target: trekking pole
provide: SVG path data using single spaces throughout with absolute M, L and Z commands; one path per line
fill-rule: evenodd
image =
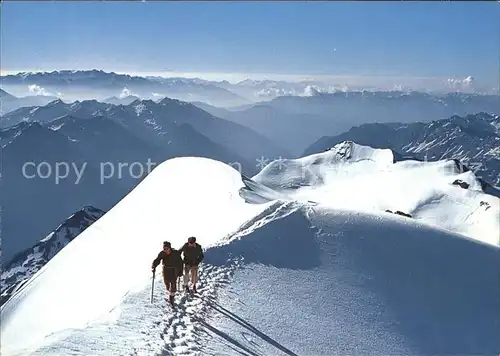
M 153 303 L 153 294 L 154 286 L 155 274 L 155 270 L 153 270 L 152 284 L 151 295 L 151 303 Z

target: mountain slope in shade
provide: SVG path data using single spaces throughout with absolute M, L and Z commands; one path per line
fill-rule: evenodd
M 79 153 L 98 166 L 107 180 L 119 179 L 120 184 L 130 190 L 156 165 L 174 155 L 174 150 L 156 145 L 149 141 L 142 139 L 126 128 L 107 117 L 97 116 L 89 119 L 85 119 L 69 116 L 65 117 L 48 122 L 44 126 L 69 138 Z M 149 168 L 147 162 L 152 162 Z
M 220 107 L 213 106 L 202 102 L 191 102 L 191 104 L 216 117 L 222 118 L 226 118 L 232 111 L 228 109 Z
M 257 104 L 248 109 L 236 111 L 228 111 L 221 117 L 249 128 L 270 139 L 277 144 L 291 152 L 295 156 L 299 156 L 308 145 L 326 132 L 333 132 L 349 129 L 353 124 L 337 120 L 332 116 L 288 112 L 274 107 L 267 104 Z
M 254 161 L 262 156 L 269 157 L 288 156 L 288 152 L 277 145 L 273 141 L 242 125 L 223 119 L 213 116 L 192 104 L 168 98 L 165 98 L 157 103 L 150 101 L 134 102 L 126 109 L 130 112 L 132 106 L 138 116 L 148 115 L 154 120 L 160 124 L 167 122 L 178 124 L 189 124 L 197 131 L 207 137 L 211 140 L 229 149 L 247 160 Z M 112 114 L 117 118 L 118 114 Z
M 163 115 L 152 112 L 159 107 L 151 101 L 145 101 L 137 100 L 134 106 L 128 106 L 108 107 L 102 110 L 92 110 L 91 102 L 85 101 L 80 104 L 81 109 L 59 119 L 51 120 L 44 124 L 51 129 L 64 134 L 75 141 L 75 145 L 88 156 L 99 157 L 101 162 L 109 166 L 108 161 L 118 167 L 119 163 L 127 164 L 127 171 L 132 164 L 140 165 L 145 168 L 150 160 L 155 166 L 167 159 L 178 156 L 198 156 L 211 158 L 223 161 L 227 163 L 238 162 L 246 173 L 255 173 L 255 164 L 223 146 L 214 142 L 194 129 L 189 123 L 172 122 L 167 113 Z M 133 183 L 136 179 L 129 174 L 124 177 L 127 185 L 130 178 Z M 85 116 L 85 112 L 93 112 L 92 117 Z M 102 106 L 98 102 L 96 109 Z
M 422 160 L 427 159 L 431 161 L 442 159 L 456 159 L 469 166 L 474 170 L 477 176 L 494 185 L 500 185 L 500 116 L 484 113 L 479 113 L 472 115 L 468 115 L 463 117 L 453 116 L 447 119 L 435 121 L 428 123 L 417 123 L 405 124 L 401 123 L 373 124 L 366 124 L 353 128 L 342 134 L 335 136 L 326 136 L 322 137 L 304 151 L 303 156 L 321 152 L 328 149 L 345 140 L 354 141 L 364 145 L 379 148 L 389 147 L 396 151 Z
M 211 141 L 213 146 L 220 146 L 216 150 L 227 150 L 226 156 L 232 156 L 230 160 L 226 161 L 226 157 L 214 157 L 227 163 L 236 161 L 240 158 L 247 162 L 241 164 L 251 172 L 255 167 L 255 159 L 264 156 L 271 156 L 285 155 L 286 151 L 275 145 L 272 141 L 261 136 L 252 130 L 240 125 L 213 116 L 191 104 L 172 99 L 166 98 L 157 103 L 151 100 L 136 101 L 127 106 L 112 107 L 106 111 L 106 116 L 118 122 L 143 138 L 152 140 L 161 144 L 167 143 L 169 145 L 176 142 L 184 148 L 189 151 L 189 147 L 194 148 L 200 145 L 204 145 Z M 181 125 L 187 125 L 205 137 L 199 141 L 183 133 L 177 133 Z M 182 142 L 186 143 L 182 146 Z
M 73 213 L 78 207 L 87 205 L 98 206 L 105 210 L 109 209 L 126 194 L 127 190 L 117 178 L 105 180 L 101 180 L 100 157 L 85 156 L 70 138 L 61 133 L 51 130 L 36 123 L 21 124 L 18 130 L 9 130 L 8 135 L 15 135 L 10 139 L 3 137 L 10 142 L 2 147 L 2 177 L 0 181 L 2 197 L 2 265 L 7 264 L 16 253 L 32 247 L 42 236 L 46 236 L 63 218 Z M 59 163 L 59 179 L 56 181 L 56 168 Z M 29 223 L 26 223 L 25 217 L 29 217 Z M 62 163 L 68 163 L 64 168 Z
M 250 159 L 247 155 L 255 154 L 259 157 L 270 152 L 277 154 L 286 154 L 269 140 L 246 128 L 214 117 L 190 104 L 170 99 L 163 99 L 161 104 L 148 100 L 137 100 L 129 105 L 114 105 L 102 103 L 92 100 L 67 104 L 59 100 L 41 108 L 23 108 L 1 118 L 2 126 L 7 127 L 0 132 L 0 142 L 5 145 L 14 134 L 18 134 L 18 128 L 24 127 L 26 122 L 39 122 L 55 131 L 62 133 L 74 141 L 76 145 L 88 155 L 100 158 L 100 162 L 116 161 L 117 157 L 129 165 L 135 162 L 145 164 L 149 158 L 155 165 L 168 158 L 191 155 L 212 158 L 229 163 L 237 162 L 247 174 L 256 173 L 255 158 Z M 253 144 L 257 149 L 251 149 Z
M 1 280 L 2 289 L 1 292 L 1 305 L 19 288 L 70 242 L 92 224 L 105 214 L 105 212 L 92 206 L 85 206 L 65 220 L 52 232 L 33 246 L 19 253 L 2 269 Z
M 498 248 L 403 217 L 384 213 L 363 213 L 326 206 L 326 200 L 313 203 L 295 199 L 240 174 L 223 163 L 201 158 L 176 158 L 163 163 L 130 194 L 69 244 L 15 294 L 1 309 L 2 353 L 58 355 L 72 353 L 99 355 L 122 354 L 215 354 L 286 355 L 375 353 L 380 354 L 495 354 L 499 347 L 500 316 Z M 175 310 L 166 305 L 161 273 L 157 273 L 151 302 L 151 261 L 157 254 L 166 235 L 176 248 L 192 235 L 197 236 L 206 250 L 206 258 L 200 269 L 199 298 L 177 295 Z M 357 158 L 374 159 L 381 165 L 389 152 L 365 148 L 357 151 Z M 119 256 L 119 270 L 110 277 L 108 272 L 116 267 L 116 260 L 109 256 Z M 424 182 L 431 185 L 436 183 L 431 177 Z M 323 155 L 323 163 L 328 166 L 328 155 Z M 261 195 L 261 204 L 251 199 Z M 275 187 L 281 186 L 276 176 Z M 89 263 L 74 263 L 75 259 Z
M 285 157 L 289 156 L 288 152 L 272 142 L 272 140 L 261 135 L 249 128 L 224 119 L 217 118 L 189 103 L 164 97 L 159 103 L 152 100 L 137 100 L 128 105 L 115 105 L 98 102 L 94 100 L 90 101 L 75 102 L 71 104 L 66 104 L 61 101 L 54 102 L 42 108 L 22 108 L 0 118 L 0 126 L 5 128 L 23 121 L 49 122 L 67 115 L 80 118 L 89 118 L 103 116 L 112 119 L 130 129 L 134 134 L 138 134 L 149 140 L 157 140 L 159 135 L 163 136 L 168 133 L 167 142 L 175 139 L 175 134 L 168 131 L 175 131 L 175 127 L 184 124 L 189 124 L 197 131 L 215 143 L 251 162 L 261 157 Z
M 250 108 L 236 111 L 213 107 L 202 104 L 196 104 L 201 108 L 215 115 L 246 126 L 269 138 L 298 157 L 313 142 L 318 138 L 327 134 L 331 136 L 340 134 L 357 125 L 372 123 L 400 122 L 404 123 L 423 122 L 447 118 L 457 114 L 463 115 L 474 114 L 481 111 L 500 114 L 500 97 L 463 94 L 449 94 L 442 96 L 421 93 L 383 92 L 348 92 L 331 94 L 317 94 L 307 97 L 280 97 L 271 101 L 257 103 Z
M 10 126 L 9 127 L 4 129 L 0 129 L 0 144 L 3 148 L 7 145 L 15 138 L 19 135 L 27 128 L 32 125 L 32 123 L 25 121 L 16 125 Z
M 51 121 L 42 123 L 24 122 L 0 131 L 0 142 L 3 152 L 2 202 L 3 206 L 3 263 L 7 263 L 18 252 L 30 247 L 49 232 L 56 223 L 80 206 L 87 205 L 98 205 L 107 210 L 119 201 L 161 162 L 176 156 L 198 156 L 217 159 L 233 165 L 248 174 L 256 173 L 256 166 L 252 162 L 215 143 L 186 124 L 151 125 L 141 119 L 135 119 L 128 116 L 121 116 L 125 123 L 106 117 L 79 118 L 68 115 Z M 21 223 L 26 215 L 31 217 L 30 224 Z M 24 163 L 33 164 L 27 167 L 26 177 L 23 172 Z M 59 169 L 60 178 L 56 182 L 56 169 Z M 46 209 L 46 203 L 50 202 L 51 209 Z M 80 106 L 86 109 L 88 102 Z M 38 176 L 35 164 L 40 168 Z

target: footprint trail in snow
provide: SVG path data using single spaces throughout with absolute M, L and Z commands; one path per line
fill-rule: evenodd
M 217 299 L 217 295 L 222 292 L 221 288 L 228 283 L 233 271 L 238 267 L 239 261 L 235 260 L 223 266 L 215 266 L 204 264 L 200 266 L 197 293 L 191 296 L 181 290 L 176 294 L 174 308 L 170 306 L 164 284 L 160 275 L 156 277 L 154 286 L 153 305 L 150 300 L 151 288 L 146 288 L 138 293 L 131 293 L 125 296 L 121 304 L 109 313 L 110 317 L 117 311 L 121 312 L 111 324 L 108 320 L 101 323 L 95 323 L 85 328 L 68 330 L 63 334 L 56 335 L 57 340 L 35 351 L 32 355 L 42 355 L 46 356 L 59 355 L 128 355 L 141 356 L 164 355 L 203 355 L 203 343 L 209 335 L 202 328 L 202 321 L 208 316 L 210 304 Z
M 197 286 L 197 293 L 192 294 L 188 294 L 184 292 L 177 293 L 174 306 L 170 306 L 167 298 L 162 298 L 162 304 L 161 308 L 164 316 L 163 330 L 161 336 L 165 343 L 165 348 L 162 355 L 199 355 L 203 354 L 202 344 L 204 340 L 208 335 L 204 329 L 202 322 L 208 314 L 211 303 L 216 300 L 220 287 L 228 283 L 232 273 L 239 263 L 236 261 L 227 266 L 221 267 L 216 267 L 209 265 L 205 265 L 200 268 L 199 279 Z

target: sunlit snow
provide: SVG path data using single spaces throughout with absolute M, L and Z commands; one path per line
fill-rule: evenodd
M 274 161 L 250 181 L 230 166 L 210 159 L 189 157 L 172 159 L 160 165 L 124 199 L 70 243 L 44 266 L 1 310 L 2 355 L 115 354 L 149 355 L 171 353 L 178 355 L 265 354 L 338 354 L 493 353 L 499 350 L 500 307 L 498 283 L 500 251 L 493 237 L 498 235 L 498 198 L 482 193 L 472 172 L 460 173 L 447 162 L 426 163 L 407 161 L 394 164 L 392 152 L 346 143 L 332 150 L 297 160 Z M 200 297 L 177 296 L 175 311 L 166 305 L 161 276 L 157 274 L 154 293 L 155 303 L 150 303 L 151 263 L 166 239 L 179 248 L 190 235 L 195 235 L 206 250 L 206 259 L 200 271 Z M 412 218 L 386 213 L 386 209 L 410 213 Z M 468 190 L 452 184 L 457 179 L 469 182 Z

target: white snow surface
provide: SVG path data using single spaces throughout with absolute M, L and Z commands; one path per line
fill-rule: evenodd
M 500 350 L 500 302 L 499 298 L 500 251 L 496 248 L 433 229 L 412 221 L 337 210 L 317 206 L 302 209 L 280 220 L 274 220 L 260 229 L 213 252 L 209 259 L 216 265 L 219 257 L 221 265 L 227 255 L 244 256 L 245 264 L 236 270 L 224 292 L 211 305 L 213 312 L 201 323 L 212 337 L 202 346 L 205 355 L 237 355 L 239 350 L 244 355 L 446 355 L 494 354 Z
M 170 160 L 155 168 L 143 182 L 112 209 L 76 238 L 54 257 L 15 295 L 2 307 L 1 316 L 2 351 L 7 353 L 37 345 L 51 334 L 69 329 L 85 327 L 89 322 L 101 318 L 111 311 L 131 289 L 143 287 L 149 280 L 151 263 L 161 249 L 162 241 L 169 240 L 175 246 L 182 246 L 189 235 L 202 236 L 204 247 L 218 241 L 225 235 L 238 229 L 240 225 L 266 208 L 266 205 L 256 205 L 244 204 L 237 191 L 243 185 L 238 172 L 229 166 L 212 160 L 197 158 L 179 158 Z
M 481 193 L 471 174 L 443 172 L 449 163 L 392 162 L 392 152 L 347 143 L 330 151 L 298 160 L 274 162 L 250 181 L 231 167 L 211 159 L 190 157 L 171 159 L 160 165 L 117 205 L 67 245 L 18 291 L 1 309 L 2 355 L 298 355 L 369 354 L 498 354 L 500 350 L 500 249 L 488 239 L 477 235 L 480 230 L 491 237 L 499 229 L 486 214 L 498 212 L 498 199 Z M 199 297 L 177 296 L 175 310 L 167 306 L 160 272 L 155 280 L 154 303 L 150 303 L 151 279 L 150 265 L 166 239 L 178 247 L 191 235 L 197 236 L 206 253 L 200 272 Z M 409 212 L 416 218 L 408 218 L 383 212 L 387 208 Z M 457 177 L 472 184 L 467 190 L 450 184 Z M 458 223 L 461 218 L 474 222 Z
M 294 160 L 273 161 L 253 179 L 295 200 L 302 201 L 314 201 L 330 208 L 345 209 L 374 213 L 389 211 L 401 211 L 411 215 L 416 220 L 479 240 L 496 246 L 500 246 L 500 198 L 483 193 L 479 181 L 472 171 L 462 172 L 451 159 L 433 162 L 403 161 L 394 163 L 394 156 L 390 149 L 375 149 L 346 141 L 337 145 L 328 151 Z M 458 180 L 469 184 L 468 190 L 452 183 Z

